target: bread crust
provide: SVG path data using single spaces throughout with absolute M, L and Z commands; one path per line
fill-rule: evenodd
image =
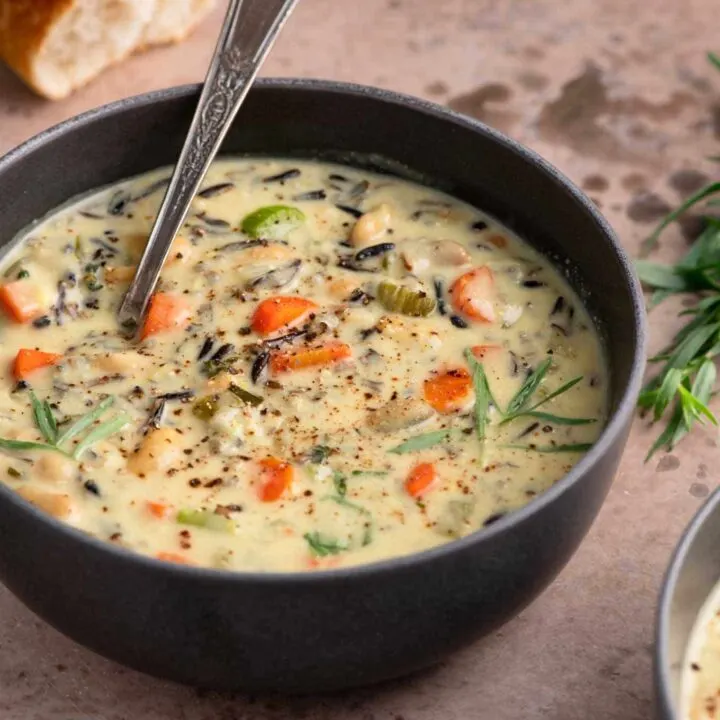
M 48 77 L 46 64 L 40 62 L 51 34 L 68 13 L 83 7 L 84 0 L 0 0 L 0 58 L 38 94 L 49 99 L 61 99 L 96 77 L 109 67 L 121 61 L 127 56 L 156 45 L 170 44 L 182 41 L 209 13 L 215 4 L 215 0 L 189 0 L 193 10 L 188 14 L 180 13 L 171 15 L 171 26 L 158 33 L 159 27 L 167 26 L 167 19 L 161 21 L 161 4 L 151 0 L 114 0 L 119 4 L 126 4 L 137 8 L 147 2 L 148 19 L 142 21 L 136 36 L 130 40 L 129 46 L 115 53 L 79 80 L 66 75 L 67 82 L 59 82 L 57 77 Z M 73 50 L 79 60 L 83 58 L 84 47 L 81 42 Z M 155 21 L 161 22 L 154 33 L 150 32 Z
M 0 0 L 0 57 L 28 84 L 40 94 L 47 96 L 47 88 L 42 87 L 37 81 L 34 74 L 33 63 L 49 33 L 62 16 L 72 8 L 75 0 Z

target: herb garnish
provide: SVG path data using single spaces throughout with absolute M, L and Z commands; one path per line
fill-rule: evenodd
M 0 438 L 0 449 L 11 451 L 36 450 L 51 450 L 77 460 L 89 447 L 122 429 L 129 421 L 127 415 L 122 413 L 107 421 L 99 424 L 80 440 L 72 451 L 66 450 L 64 446 L 91 426 L 113 403 L 115 398 L 110 396 L 101 401 L 94 409 L 77 419 L 61 433 L 51 407 L 47 401 L 40 401 L 31 390 L 30 395 L 35 423 L 45 442 L 24 441 Z
M 566 392 L 582 380 L 582 375 L 574 378 L 536 402 L 532 403 L 533 398 L 551 367 L 552 359 L 548 357 L 529 375 L 509 402 L 504 411 L 493 396 L 482 364 L 472 353 L 471 349 L 466 349 L 465 356 L 471 368 L 475 395 L 474 414 L 475 431 L 481 444 L 485 443 L 489 409 L 493 405 L 501 417 L 500 426 L 522 417 L 528 417 L 561 425 L 582 425 L 596 422 L 595 418 L 572 418 L 536 410 L 540 407 L 561 394 Z M 414 436 L 388 451 L 397 454 L 402 454 L 426 449 L 446 441 L 455 430 L 447 429 Z M 551 447 L 563 448 L 552 452 L 573 451 L 576 445 L 560 445 Z M 532 450 L 537 448 L 531 446 L 517 446 Z M 538 452 L 545 451 L 538 448 Z
M 484 442 L 489 409 L 491 403 L 496 406 L 498 406 L 492 395 L 486 374 L 482 365 L 475 357 L 469 349 L 466 349 L 465 354 L 467 360 L 472 370 L 472 377 L 475 395 L 474 414 L 475 428 L 477 436 L 482 445 Z
M 233 355 L 232 356 L 221 358 L 216 360 L 212 358 L 203 362 L 201 366 L 201 372 L 208 377 L 212 378 L 223 372 L 232 372 L 234 364 L 238 362 L 239 358 Z
M 313 464 L 323 464 L 328 458 L 333 451 L 331 447 L 323 445 L 314 446 L 309 452 L 308 455 L 309 462 Z
M 410 438 L 404 442 L 387 451 L 395 454 L 403 454 L 429 448 L 441 443 L 448 439 L 452 432 L 451 428 L 446 430 L 435 431 L 415 436 Z
M 335 491 L 339 497 L 344 498 L 347 493 L 347 479 L 344 474 L 337 470 L 333 470 L 333 484 Z
M 347 545 L 342 543 L 337 540 L 323 536 L 318 532 L 305 533 L 303 537 L 309 545 L 312 552 L 319 557 L 325 557 L 329 555 L 335 555 L 348 549 Z
M 373 526 L 372 513 L 363 506 L 351 501 L 344 495 L 339 495 L 335 496 L 329 496 L 327 499 L 332 501 L 339 505 L 352 510 L 369 519 L 365 526 L 361 546 L 367 546 L 372 542 L 373 532 Z
M 717 375 L 714 359 L 720 355 L 720 219 L 706 216 L 704 229 L 682 259 L 674 265 L 663 265 L 643 259 L 636 261 L 637 272 L 645 287 L 653 291 L 648 302 L 649 310 L 670 296 L 682 293 L 707 293 L 680 314 L 688 317 L 688 321 L 663 351 L 648 360 L 652 363 L 662 363 L 660 372 L 645 385 L 638 399 L 638 405 L 643 411 L 650 412 L 653 424 L 665 418 L 666 426 L 649 450 L 645 460 L 649 460 L 658 449 L 671 451 L 696 423 L 708 422 L 718 426 L 718 420 L 708 407 Z M 642 253 L 645 257 L 656 245 L 660 234 L 667 226 L 687 211 L 713 196 L 720 196 L 720 182 L 715 182 L 698 191 L 667 216 L 643 245 Z M 709 60 L 720 69 L 720 56 L 709 54 Z

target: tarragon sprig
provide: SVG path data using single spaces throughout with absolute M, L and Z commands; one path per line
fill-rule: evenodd
M 533 402 L 536 393 L 542 384 L 552 364 L 552 358 L 545 359 L 527 378 L 503 410 L 493 395 L 483 365 L 474 355 L 470 349 L 466 349 L 465 356 L 471 369 L 475 399 L 473 413 L 475 433 L 482 446 L 485 444 L 490 407 L 494 406 L 501 418 L 499 426 L 523 417 L 529 417 L 560 425 L 584 425 L 596 422 L 596 418 L 581 418 L 561 416 L 537 409 L 569 390 L 582 380 L 582 376 L 575 377 L 539 400 Z M 452 428 L 416 435 L 388 451 L 395 454 L 403 454 L 429 448 L 445 442 L 461 430 Z M 580 444 L 552 446 L 555 452 L 577 452 Z M 534 445 L 523 446 L 530 450 L 535 450 Z M 539 448 L 538 452 L 549 452 Z
M 650 414 L 653 423 L 665 420 L 666 425 L 646 455 L 647 462 L 659 448 L 670 452 L 697 424 L 707 422 L 718 426 L 718 420 L 708 406 L 716 379 L 715 359 L 720 353 L 720 219 L 706 216 L 704 229 L 685 255 L 675 265 L 665 265 L 643 259 L 636 261 L 636 269 L 644 286 L 653 291 L 648 302 L 649 310 L 672 295 L 683 293 L 698 293 L 697 302 L 680 314 L 689 319 L 665 349 L 650 359 L 651 363 L 660 364 L 660 370 L 644 387 L 638 399 L 639 408 Z M 715 204 L 720 196 L 720 182 L 714 182 L 699 190 L 665 218 L 643 245 L 642 251 L 645 256 L 656 246 L 660 233 L 671 223 L 690 209 L 702 204 Z M 707 57 L 720 70 L 720 57 L 711 53 Z
M 92 410 L 78 418 L 61 433 L 51 407 L 47 400 L 40 401 L 31 390 L 30 395 L 34 421 L 45 442 L 26 441 L 0 438 L 0 449 L 13 452 L 32 450 L 47 450 L 57 452 L 72 459 L 79 460 L 83 453 L 94 444 L 119 431 L 129 422 L 128 415 L 121 413 L 91 429 L 76 445 L 71 451 L 66 448 L 70 441 L 87 430 L 110 408 L 114 401 L 112 396 L 105 398 Z

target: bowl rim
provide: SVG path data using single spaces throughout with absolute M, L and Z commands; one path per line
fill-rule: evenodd
M 137 563 L 147 569 L 208 582 L 273 585 L 308 585 L 394 573 L 439 560 L 476 544 L 486 542 L 544 509 L 578 482 L 617 441 L 634 411 L 644 372 L 647 337 L 647 324 L 641 287 L 629 257 L 611 226 L 585 194 L 566 176 L 535 152 L 479 121 L 434 103 L 410 95 L 371 86 L 331 80 L 295 78 L 263 78 L 256 81 L 253 89 L 293 92 L 311 91 L 365 98 L 401 107 L 442 120 L 450 131 L 455 126 L 487 137 L 542 171 L 548 178 L 561 184 L 572 199 L 589 215 L 610 244 L 632 298 L 634 332 L 636 339 L 629 379 L 616 408 L 593 447 L 554 485 L 526 505 L 495 522 L 466 536 L 423 551 L 359 565 L 313 572 L 301 571 L 285 572 L 241 571 L 191 566 L 165 562 L 96 538 L 43 512 L 23 499 L 0 481 L 0 502 L 8 502 L 58 531 L 111 555 L 119 562 Z M 30 138 L 0 158 L 0 174 L 37 148 L 59 140 L 78 129 L 131 108 L 148 107 L 162 101 L 199 96 L 201 84 L 186 84 L 157 90 L 124 98 L 92 109 L 67 119 Z
M 695 543 L 698 535 L 705 526 L 709 517 L 715 514 L 720 503 L 720 487 L 717 487 L 695 513 L 685 528 L 672 553 L 670 561 L 664 573 L 659 593 L 655 623 L 655 647 L 653 672 L 656 685 L 656 702 L 661 705 L 666 717 L 680 717 L 673 700 L 670 689 L 672 683 L 670 675 L 669 640 L 673 601 L 679 578 L 685 566 L 688 554 Z

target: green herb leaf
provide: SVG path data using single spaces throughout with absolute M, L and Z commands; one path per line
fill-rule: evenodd
M 542 399 L 529 407 L 527 411 L 533 411 L 545 404 L 556 397 L 566 392 L 580 382 L 583 378 L 583 376 L 579 376 L 572 379 L 550 393 Z
M 316 464 L 324 464 L 332 453 L 332 448 L 324 445 L 319 445 L 314 447 L 309 451 L 308 458 L 309 462 Z
M 705 357 L 695 377 L 691 390 L 692 394 L 703 403 L 709 402 L 712 394 L 712 390 L 716 380 L 717 372 L 715 364 L 711 359 Z
M 223 372 L 228 372 L 240 359 L 236 356 L 229 356 L 220 360 L 212 360 L 212 359 L 204 361 L 201 366 L 201 372 L 208 377 L 212 378 Z
M 680 386 L 679 390 L 681 406 L 683 410 L 684 422 L 689 429 L 695 421 L 702 422 L 704 417 L 714 425 L 718 426 L 718 422 L 711 410 L 688 390 L 684 386 Z
M 368 523 L 366 524 L 361 545 L 365 546 L 372 542 L 373 528 L 372 513 L 363 506 L 349 500 L 344 496 L 328 496 L 326 499 L 335 503 L 340 506 L 345 507 L 365 516 L 369 519 Z
M 23 441 L 0 438 L 0 449 L 11 451 L 36 450 L 47 450 L 54 451 L 69 457 L 68 453 L 58 447 L 41 442 Z
M 431 432 L 415 436 L 410 438 L 401 444 L 390 449 L 387 451 L 396 454 L 403 454 L 417 451 L 429 448 L 444 442 L 450 437 L 452 431 L 450 429 Z
M 335 491 L 339 497 L 345 497 L 347 490 L 347 480 L 344 474 L 334 469 L 333 474 L 333 483 Z
M 667 215 L 655 230 L 642 244 L 641 249 L 641 253 L 644 258 L 656 247 L 659 236 L 665 228 L 688 210 L 705 199 L 720 192 L 720 181 L 709 185 L 697 192 L 685 201 L 675 210 Z
M 645 458 L 645 462 L 649 461 L 656 451 L 664 447 L 667 451 L 671 451 L 684 435 L 687 434 L 688 430 L 683 421 L 683 414 L 680 407 L 676 406 L 670 421 L 651 447 Z
M 654 394 L 654 399 L 653 403 L 654 411 L 654 421 L 659 420 L 665 410 L 674 398 L 684 379 L 684 372 L 676 368 L 670 368 L 663 378 L 660 386 Z
M 645 260 L 635 260 L 635 268 L 640 279 L 646 286 L 657 289 L 669 290 L 675 292 L 680 292 L 688 289 L 686 280 L 682 276 L 678 275 L 675 268 L 668 266 Z
M 710 52 L 709 51 L 708 56 L 709 61 L 719 69 L 720 69 L 720 56 L 719 56 L 714 53 Z
M 547 358 L 528 376 L 518 391 L 508 404 L 506 411 L 506 415 L 513 415 L 524 409 L 532 396 L 541 384 L 550 367 L 552 362 L 552 358 Z
M 709 325 L 696 327 L 690 332 L 686 334 L 683 338 L 666 357 L 666 370 L 677 368 L 681 369 L 687 366 L 693 359 L 697 355 L 709 344 L 715 342 L 720 331 L 720 324 L 716 322 Z
M 349 500 L 344 496 L 329 496 L 327 499 L 341 506 L 346 507 L 364 515 L 370 516 L 371 514 L 369 510 L 362 506 Z
M 507 448 L 519 449 L 542 453 L 584 453 L 590 450 L 594 444 L 590 443 L 572 443 L 574 444 L 553 445 L 543 446 L 516 444 L 503 445 Z
M 48 401 L 40 402 L 32 392 L 30 393 L 33 413 L 37 426 L 47 443 L 23 441 L 7 439 L 0 439 L 0 449 L 12 451 L 33 450 L 51 450 L 73 459 L 79 459 L 83 452 L 93 444 L 107 437 L 125 426 L 129 421 L 128 417 L 122 414 L 96 427 L 83 438 L 77 445 L 72 454 L 66 451 L 61 447 L 63 443 L 72 439 L 89 427 L 108 409 L 113 402 L 115 398 L 109 397 L 99 403 L 96 408 L 78 419 L 59 438 L 57 424 Z
M 39 431 L 48 444 L 55 445 L 57 438 L 57 425 L 52 410 L 46 400 L 41 403 L 31 389 L 30 395 L 34 418 Z
M 648 311 L 652 310 L 655 307 L 674 294 L 672 291 L 664 290 L 658 290 L 653 292 L 650 299 L 647 303 L 647 307 Z
M 76 446 L 72 454 L 75 459 L 79 459 L 86 450 L 94 444 L 101 441 L 122 429 L 129 421 L 128 415 L 121 414 L 108 421 L 97 426 L 82 439 Z
M 111 395 L 103 400 L 91 411 L 79 418 L 64 431 L 57 440 L 56 445 L 61 446 L 73 439 L 89 427 L 103 414 L 111 407 L 115 400 Z
M 317 532 L 305 533 L 303 537 L 309 545 L 312 552 L 319 557 L 338 554 L 348 549 L 346 545 L 335 539 L 326 537 Z
M 485 439 L 489 407 L 491 400 L 491 394 L 488 381 L 483 366 L 475 357 L 470 349 L 466 349 L 465 356 L 472 370 L 472 377 L 475 396 L 474 411 L 475 428 L 477 436 L 480 442 L 483 443 Z
M 598 421 L 594 418 L 580 418 L 560 416 L 546 412 L 536 411 L 526 411 L 512 417 L 512 419 L 523 417 L 528 417 L 547 422 L 559 425 L 574 426 L 592 424 Z
M 351 476 L 372 476 L 381 477 L 386 476 L 390 473 L 388 471 L 374 470 L 355 470 L 351 471 Z

